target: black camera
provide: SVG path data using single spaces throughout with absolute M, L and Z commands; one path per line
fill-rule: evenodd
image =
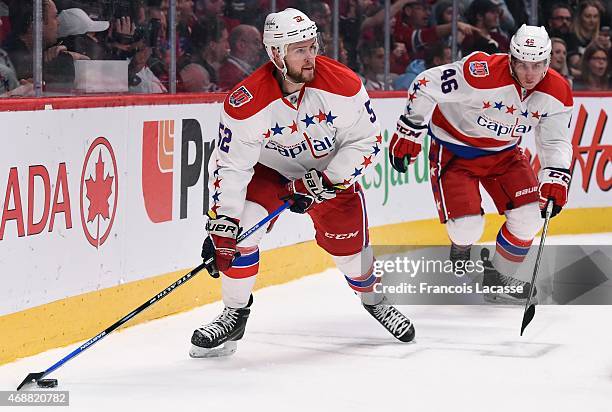
M 134 34 L 134 42 L 138 42 L 144 40 L 145 46 L 152 48 L 157 48 L 159 44 L 159 39 L 161 27 L 161 23 L 160 19 L 153 18 L 149 20 L 148 24 L 136 27 Z

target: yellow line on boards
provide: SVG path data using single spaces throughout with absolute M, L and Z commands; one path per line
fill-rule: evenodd
M 178 271 L 60 300 L 0 317 L 0 364 L 5 364 L 19 358 L 32 355 L 53 348 L 69 345 L 92 337 L 166 287 L 189 270 Z M 333 261 L 314 241 L 310 241 L 262 252 L 260 268 L 256 289 L 288 282 L 333 267 Z M 219 300 L 221 296 L 220 281 L 211 278 L 204 272 L 193 278 L 189 283 L 129 322 L 128 326 L 184 311 Z M 444 226 L 435 219 L 423 220 L 375 227 L 370 230 L 370 243 L 374 245 L 432 245 L 449 243 Z M 549 235 L 612 232 L 612 208 L 567 209 L 552 220 Z M 493 241 L 504 218 L 497 215 L 486 215 L 485 230 L 482 241 Z

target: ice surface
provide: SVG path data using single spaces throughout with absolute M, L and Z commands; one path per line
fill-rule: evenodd
M 399 308 L 415 322 L 416 342 L 407 344 L 395 341 L 362 307 L 346 285 L 342 275 L 334 269 L 287 284 L 257 291 L 246 334 L 234 356 L 220 359 L 191 359 L 188 354 L 190 336 L 194 328 L 217 315 L 222 307 L 220 302 L 130 328 L 110 336 L 49 376 L 59 379 L 57 390 L 70 390 L 70 411 L 278 411 L 513 411 L 612 411 L 612 306 L 539 306 L 535 317 L 523 337 L 519 336 L 523 308 L 504 306 L 404 306 Z M 13 390 L 28 373 L 44 370 L 71 351 L 75 344 L 0 366 L 0 390 Z M 612 234 L 574 237 L 567 243 L 612 243 Z

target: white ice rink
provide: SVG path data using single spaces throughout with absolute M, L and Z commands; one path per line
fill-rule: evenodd
M 192 359 L 188 357 L 189 342 L 193 329 L 217 315 L 223 306 L 219 302 L 114 333 L 50 375 L 60 381 L 57 390 L 69 390 L 71 411 L 317 411 L 572 411 L 612 411 L 612 306 L 538 306 L 536 315 L 523 338 L 519 336 L 523 307 L 463 306 L 401 306 L 401 310 L 415 322 L 416 342 L 405 344 L 395 341 L 360 305 L 336 269 L 283 285 L 257 291 L 246 334 L 234 356 L 220 359 Z M 69 353 L 76 345 L 53 350 L 0 367 L 0 390 L 13 390 L 29 372 L 42 371 Z M 557 239 L 580 243 L 612 243 L 612 234 Z

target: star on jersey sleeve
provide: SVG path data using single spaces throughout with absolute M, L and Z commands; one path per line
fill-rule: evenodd
M 367 168 L 372 164 L 375 157 L 381 151 L 382 139 L 380 125 L 372 106 L 370 99 L 363 85 L 359 92 L 351 98 L 351 111 L 346 112 L 356 116 L 354 121 L 349 126 L 337 130 L 336 138 L 339 146 L 338 151 L 324 172 L 325 176 L 332 184 L 348 186 L 353 183 L 366 172 Z
M 244 208 L 247 187 L 254 173 L 254 167 L 258 160 L 265 139 L 252 131 L 258 129 L 252 124 L 258 120 L 238 121 L 222 111 L 219 126 L 219 136 L 209 163 L 209 187 L 211 198 L 211 210 L 216 213 L 240 219 Z

